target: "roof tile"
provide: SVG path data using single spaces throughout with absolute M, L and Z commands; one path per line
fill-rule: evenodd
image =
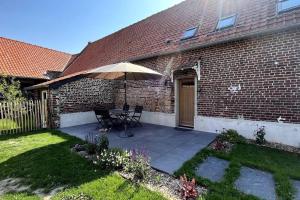
M 114 63 L 133 60 L 137 58 L 150 56 L 166 52 L 178 51 L 183 50 L 191 46 L 217 42 L 228 38 L 232 38 L 247 34 L 276 28 L 285 27 L 295 24 L 300 24 L 300 8 L 286 13 L 278 14 L 276 10 L 276 4 L 277 0 L 186 0 L 186 1 L 125 28 L 108 36 L 89 44 L 77 58 L 74 62 L 69 65 L 63 73 L 66 75 Z M 237 14 L 237 20 L 235 26 L 221 31 L 216 31 L 217 24 L 220 17 L 224 17 L 233 14 Z M 194 38 L 182 41 L 180 40 L 183 33 L 187 28 L 199 26 L 199 30 Z
M 6 38 L 0 37 L 0 74 L 19 77 L 31 78 L 46 79 L 46 78 L 43 74 L 47 71 L 63 71 L 65 67 L 71 59 L 72 55 L 67 53 L 61 52 L 46 48 Z

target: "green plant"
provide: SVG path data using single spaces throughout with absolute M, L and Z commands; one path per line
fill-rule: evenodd
M 84 194 L 85 193 L 80 193 L 80 194 L 68 196 L 66 196 L 60 199 L 63 200 L 93 200 L 93 198 L 88 195 Z
M 97 145 L 91 143 L 87 143 L 86 146 L 87 153 L 91 155 L 95 154 L 97 150 Z
M 158 183 L 160 183 L 162 178 L 161 175 L 156 175 L 155 177 L 155 181 Z
M 130 151 L 130 157 L 125 165 L 124 170 L 127 172 L 132 173 L 134 177 L 132 178 L 137 181 L 141 181 L 147 178 L 148 178 L 149 172 L 151 167 L 150 166 L 150 158 L 147 154 L 145 150 L 137 150 L 135 149 Z
M 236 130 L 230 129 L 229 130 L 223 129 L 223 130 L 219 136 L 219 139 L 222 141 L 227 141 L 231 143 L 243 143 L 245 142 L 245 138 L 243 136 L 239 135 L 239 134 Z
M 2 76 L 0 80 L 0 94 L 2 94 L 4 99 L 3 100 L 11 102 L 12 101 L 24 101 L 25 99 L 23 96 L 21 89 L 20 82 L 15 80 L 14 78 L 9 78 L 2 75 L 0 75 L 1 76 Z
M 265 127 L 263 126 L 261 127 L 260 127 L 255 131 L 254 135 L 256 139 L 256 143 L 261 145 L 266 143 L 265 134 L 266 136 Z
M 111 148 L 113 149 L 104 149 L 97 157 L 97 163 L 100 167 L 102 169 L 107 169 L 111 170 L 116 169 L 122 169 L 129 158 L 129 154 L 127 151 L 123 151 L 119 149 L 115 148 Z
M 109 141 L 108 137 L 104 134 L 102 135 L 101 136 L 99 140 L 98 147 L 98 153 L 100 153 L 104 150 L 107 150 L 109 147 Z
M 89 154 L 91 155 L 96 153 L 98 148 L 97 145 L 97 140 L 94 134 L 92 133 L 90 133 L 86 135 L 85 138 L 86 145 L 86 149 L 88 153 Z

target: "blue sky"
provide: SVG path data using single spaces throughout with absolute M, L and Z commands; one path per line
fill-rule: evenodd
M 71 53 L 79 53 L 83 47 L 85 47 L 88 41 L 94 41 L 103 37 L 120 29 L 176 4 L 183 0 L 0 0 L 0 36 L 19 40 L 46 47 Z

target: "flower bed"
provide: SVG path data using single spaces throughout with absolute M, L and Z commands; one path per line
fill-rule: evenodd
M 90 144 L 88 141 L 84 144 L 78 144 L 71 148 L 71 151 L 75 152 L 81 156 L 91 161 L 102 169 L 111 170 L 117 171 L 122 177 L 132 182 L 141 184 L 150 190 L 162 193 L 166 198 L 171 199 L 177 200 L 182 199 L 187 199 L 187 196 L 183 196 L 184 187 L 184 183 L 173 176 L 164 173 L 156 170 L 150 167 L 150 158 L 147 153 L 146 149 L 134 149 L 130 151 L 124 151 L 120 149 L 113 148 L 109 150 L 107 139 L 102 135 L 97 143 L 101 145 Z M 187 187 L 196 194 L 200 196 L 207 192 L 206 188 L 198 186 L 195 183 L 191 188 Z M 192 182 L 186 181 L 185 185 Z M 191 199 L 196 199 L 194 198 L 188 198 Z
M 271 148 L 289 152 L 294 153 L 300 154 L 300 148 L 298 148 L 291 146 L 278 143 L 275 143 L 269 142 L 265 139 L 265 135 L 267 134 L 264 127 L 259 127 L 254 133 L 255 140 L 247 139 L 246 139 L 240 135 L 234 130 L 228 129 L 230 130 L 223 129 L 220 134 L 208 147 L 209 149 L 217 151 L 221 151 L 229 154 L 236 143 L 242 143 L 253 144 L 259 146 Z

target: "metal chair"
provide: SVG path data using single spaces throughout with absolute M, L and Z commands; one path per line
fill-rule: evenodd
M 130 118 L 130 122 L 131 126 L 135 127 L 138 126 L 142 126 L 140 127 L 144 126 L 140 123 L 140 119 L 142 115 L 143 107 L 144 106 L 136 106 L 134 110 L 134 112 L 132 116 Z
M 105 109 L 95 109 L 94 111 L 97 119 L 99 123 L 101 126 L 101 128 L 111 129 L 114 124 L 114 123 L 117 119 L 118 118 L 111 117 L 109 113 L 109 110 Z
M 130 107 L 126 102 L 123 106 L 123 109 L 124 113 L 123 113 L 119 116 L 120 120 L 124 121 L 126 118 L 128 114 L 128 112 L 130 108 Z
M 127 111 L 128 112 L 130 108 L 130 107 L 126 102 L 123 106 L 123 111 Z

